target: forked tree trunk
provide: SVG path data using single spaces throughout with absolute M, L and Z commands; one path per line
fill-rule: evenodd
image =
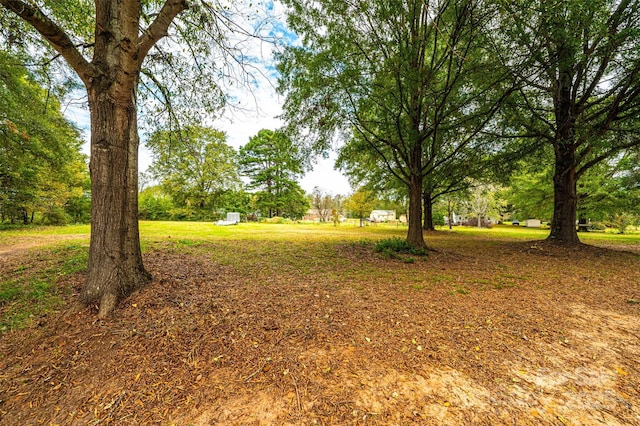
M 138 153 L 137 112 L 135 92 L 142 63 L 149 51 L 161 38 L 165 37 L 172 22 L 188 5 L 186 0 L 165 0 L 149 25 L 141 30 L 142 2 L 127 0 L 95 0 L 95 40 L 79 44 L 51 19 L 33 1 L 11 0 L 0 0 L 0 5 L 28 23 L 46 39 L 77 74 L 87 89 L 91 118 L 91 156 L 90 171 L 92 183 L 92 220 L 88 275 L 81 296 L 85 303 L 100 302 L 99 317 L 105 317 L 113 311 L 119 299 L 150 281 L 150 276 L 143 267 L 139 242 L 137 188 Z M 93 58 L 90 63 L 76 46 L 93 46 Z
M 577 183 L 575 171 L 573 150 L 569 149 L 558 149 L 557 147 L 554 176 L 554 211 L 551 226 L 551 231 L 548 239 L 568 244 L 578 244 L 580 241 L 576 230 L 577 194 Z
M 422 227 L 422 185 L 421 178 L 414 176 L 412 176 L 410 180 L 409 191 L 409 203 L 408 222 L 407 243 L 416 248 L 426 248 Z
M 98 300 L 100 304 L 99 317 L 106 317 L 112 312 L 120 299 L 149 282 L 152 276 L 144 269 L 141 252 L 138 223 L 138 140 L 135 94 L 133 90 L 127 102 L 116 102 L 108 91 L 89 90 L 89 101 L 91 116 L 91 152 L 90 169 L 92 189 L 92 211 L 91 234 L 88 274 L 81 296 L 84 303 L 92 303 Z

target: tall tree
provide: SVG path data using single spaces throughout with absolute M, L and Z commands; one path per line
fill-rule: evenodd
M 310 199 L 312 208 L 317 210 L 320 217 L 321 222 L 327 222 L 331 216 L 332 210 L 337 207 L 334 202 L 332 195 L 327 192 L 323 191 L 319 186 L 315 186 L 312 191 L 310 195 Z
M 303 160 L 297 148 L 288 137 L 282 132 L 263 129 L 250 139 L 248 143 L 240 148 L 239 161 L 241 172 L 250 179 L 249 188 L 258 189 L 257 200 L 258 207 L 270 217 L 278 216 L 301 217 L 307 209 L 305 208 L 300 215 L 301 208 L 308 205 L 304 192 L 296 180 L 303 173 Z
M 225 192 L 238 189 L 240 181 L 237 171 L 237 152 L 226 143 L 226 134 L 219 130 L 197 126 L 188 126 L 178 131 L 158 131 L 151 135 L 146 145 L 150 148 L 154 160 L 150 168 L 152 175 L 160 182 L 166 193 L 171 195 L 176 204 L 195 209 L 213 209 L 217 207 L 217 201 Z
M 360 219 L 360 227 L 364 226 L 364 217 L 368 215 L 375 209 L 377 200 L 373 193 L 361 186 L 357 191 L 352 194 L 345 200 L 344 207 L 353 215 Z
M 481 229 L 483 220 L 487 220 L 489 215 L 498 215 L 499 207 L 502 201 L 497 198 L 497 191 L 493 185 L 489 185 L 477 184 L 470 189 L 470 196 L 467 202 L 467 206 L 470 212 L 474 214 L 477 219 L 477 227 Z
M 157 97 L 163 105 L 175 95 L 158 77 L 164 69 L 173 73 L 187 69 L 190 74 L 174 75 L 170 82 L 187 82 L 194 92 L 203 86 L 202 82 L 191 84 L 196 76 L 217 75 L 208 85 L 211 89 L 205 94 L 200 90 L 198 96 L 188 99 L 194 106 L 198 100 L 211 99 L 208 94 L 219 94 L 215 81 L 225 74 L 214 61 L 201 61 L 213 50 L 236 60 L 242 57 L 232 45 L 225 45 L 225 32 L 239 29 L 230 17 L 232 10 L 215 2 L 176 0 L 152 1 L 130 0 L 61 1 L 25 0 L 0 0 L 0 6 L 14 17 L 23 21 L 61 56 L 82 82 L 87 91 L 91 126 L 91 159 L 90 163 L 92 206 L 91 239 L 87 279 L 81 293 L 84 303 L 100 302 L 99 317 L 105 317 L 111 313 L 120 299 L 148 282 L 151 278 L 142 263 L 137 215 L 138 144 L 137 102 L 139 82 L 147 84 L 157 83 L 156 88 L 148 92 L 151 97 Z M 159 46 L 158 42 L 171 33 L 171 45 Z M 182 54 L 185 50 L 192 55 L 185 59 Z M 174 49 L 182 44 L 186 49 Z M 235 46 L 244 46 L 236 41 Z
M 483 39 L 484 31 L 494 18 L 495 10 L 484 2 L 473 0 L 380 0 L 368 2 L 345 2 L 334 0 L 312 2 L 284 0 L 291 8 L 290 25 L 305 38 L 303 47 L 289 49 L 281 59 L 281 90 L 287 92 L 285 115 L 291 125 L 315 136 L 316 147 L 326 148 L 336 130 L 344 132 L 350 140 L 364 143 L 396 179 L 405 185 L 409 194 L 409 224 L 406 242 L 416 247 L 425 247 L 422 229 L 422 205 L 424 179 L 442 164 L 447 162 L 475 140 L 478 133 L 489 121 L 505 95 L 502 84 L 510 80 L 489 70 L 491 56 Z
M 554 194 L 553 216 L 549 239 L 568 244 L 579 243 L 575 225 L 578 200 L 577 183 L 589 169 L 631 147 L 640 145 L 638 116 L 640 112 L 640 1 L 636 0 L 561 0 L 503 2 L 503 32 L 496 32 L 496 44 L 500 46 L 500 58 L 525 84 L 512 106 L 510 118 L 521 136 L 528 136 L 548 144 L 553 148 L 554 160 L 553 190 Z

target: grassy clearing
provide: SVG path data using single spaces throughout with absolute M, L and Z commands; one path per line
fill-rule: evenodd
M 417 260 L 429 262 L 428 257 L 406 255 L 400 256 L 387 245 L 403 241 L 407 227 L 381 224 L 362 228 L 353 224 L 342 224 L 336 227 L 331 224 L 271 224 L 245 223 L 234 226 L 216 226 L 211 223 L 197 222 L 148 222 L 140 222 L 143 251 L 165 250 L 196 254 L 205 251 L 211 254 L 218 264 L 232 266 L 242 273 L 253 269 L 256 262 L 264 269 L 278 275 L 288 272 L 309 280 L 319 276 L 332 280 L 345 276 L 362 286 L 362 282 L 377 280 L 406 280 L 414 291 L 445 285 L 451 289 L 451 294 L 469 294 L 469 286 L 453 282 L 454 278 L 445 272 L 433 276 L 425 283 L 420 277 L 408 276 L 402 268 L 387 270 L 356 269 L 353 260 L 336 255 L 338 248 L 344 245 L 358 249 L 362 256 L 373 257 L 378 245 L 379 256 L 396 260 L 398 264 L 411 263 Z M 62 294 L 70 290 L 58 285 L 59 279 L 87 268 L 89 225 L 75 225 L 62 227 L 44 227 L 3 230 L 0 234 L 0 249 L 25 242 L 27 247 L 31 247 L 32 253 L 3 273 L 0 283 L 0 329 L 4 330 L 22 327 L 35 317 L 60 306 Z M 504 225 L 488 229 L 457 227 L 452 230 L 443 227 L 439 232 L 426 234 L 427 244 L 447 248 L 481 245 L 488 247 L 507 241 L 530 240 L 541 240 L 547 237 L 548 230 Z M 474 279 L 474 287 L 492 289 L 514 288 L 527 281 L 528 277 L 512 273 L 497 266 L 496 275 Z M 586 244 L 623 245 L 640 245 L 640 234 L 584 233 L 579 236 Z
M 178 241 L 178 244 L 194 244 L 204 241 L 230 238 L 240 240 L 298 240 L 315 241 L 322 240 L 329 241 L 344 240 L 348 241 L 361 240 L 368 241 L 394 237 L 403 238 L 406 234 L 406 225 L 380 224 L 361 227 L 354 223 L 344 223 L 340 225 L 312 223 L 282 224 L 242 223 L 236 226 L 217 226 L 209 222 L 140 221 L 140 228 L 142 244 L 164 241 Z M 90 230 L 90 225 L 70 225 L 59 227 L 44 227 L 12 228 L 0 230 L 0 245 L 10 245 L 25 239 L 31 240 L 50 236 L 51 246 L 56 244 L 55 236 L 73 237 L 88 241 Z M 490 229 L 470 227 L 454 227 L 451 231 L 446 227 L 439 227 L 440 232 L 466 236 L 481 237 L 485 239 L 505 239 L 528 240 L 545 239 L 550 230 L 542 228 L 529 228 L 521 226 L 499 225 Z M 581 233 L 580 237 L 583 242 L 602 242 L 610 244 L 640 244 L 640 232 L 617 234 L 613 229 L 606 232 L 595 232 Z
M 88 257 L 86 246 L 74 243 L 41 250 L 29 257 L 29 261 L 15 265 L 3 274 L 0 284 L 0 332 L 26 326 L 47 312 L 58 309 L 62 304 L 65 296 L 71 292 L 70 286 L 60 284 L 61 279 L 70 275 L 86 269 Z

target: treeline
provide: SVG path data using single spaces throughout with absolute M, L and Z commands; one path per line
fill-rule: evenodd
M 141 177 L 142 187 L 139 198 L 139 215 L 141 219 L 158 220 L 213 220 L 226 219 L 226 212 L 239 212 L 244 220 L 279 217 L 296 220 L 303 218 L 310 206 L 309 199 L 297 181 L 304 172 L 304 159 L 295 144 L 281 131 L 262 130 L 237 151 L 226 143 L 226 133 L 214 129 L 197 126 L 190 126 L 177 130 L 156 132 L 148 139 L 147 146 L 152 152 L 153 162 L 148 171 Z
M 48 224 L 62 224 L 72 222 L 85 222 L 90 220 L 90 187 L 87 160 L 80 150 L 82 142 L 79 130 L 63 117 L 60 104 L 61 92 L 51 88 L 44 88 L 23 65 L 27 59 L 0 50 L 0 223 L 27 224 L 36 222 Z

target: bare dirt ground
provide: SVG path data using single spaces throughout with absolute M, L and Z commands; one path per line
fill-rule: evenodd
M 47 236 L 40 235 L 36 236 L 22 236 L 20 241 L 11 242 L 10 244 L 0 244 L 0 262 L 8 261 L 10 259 L 21 256 L 26 254 L 29 250 L 65 240 L 69 240 L 70 241 L 79 239 L 82 236 L 76 235 L 53 235 Z
M 640 282 L 640 258 L 637 253 L 582 245 L 569 251 L 544 242 L 493 242 L 449 236 L 454 242 L 436 237 L 429 242 L 438 251 L 412 264 L 375 255 L 368 244 L 333 244 L 288 254 L 278 243 L 224 242 L 190 248 L 158 247 L 145 254 L 146 267 L 155 275 L 153 283 L 124 301 L 112 319 L 97 321 L 95 307 L 85 308 L 75 302 L 83 274 L 67 277 L 59 284 L 73 289 L 63 309 L 41 318 L 28 328 L 0 335 L 0 423 L 4 425 L 52 424 L 69 425 L 107 424 L 114 425 L 365 425 L 640 425 Z M 2 263 L 2 273 L 12 273 L 22 263 L 30 261 L 28 251 L 16 252 Z M 242 259 L 245 253 L 259 254 L 250 260 L 235 262 L 225 255 L 232 252 Z

